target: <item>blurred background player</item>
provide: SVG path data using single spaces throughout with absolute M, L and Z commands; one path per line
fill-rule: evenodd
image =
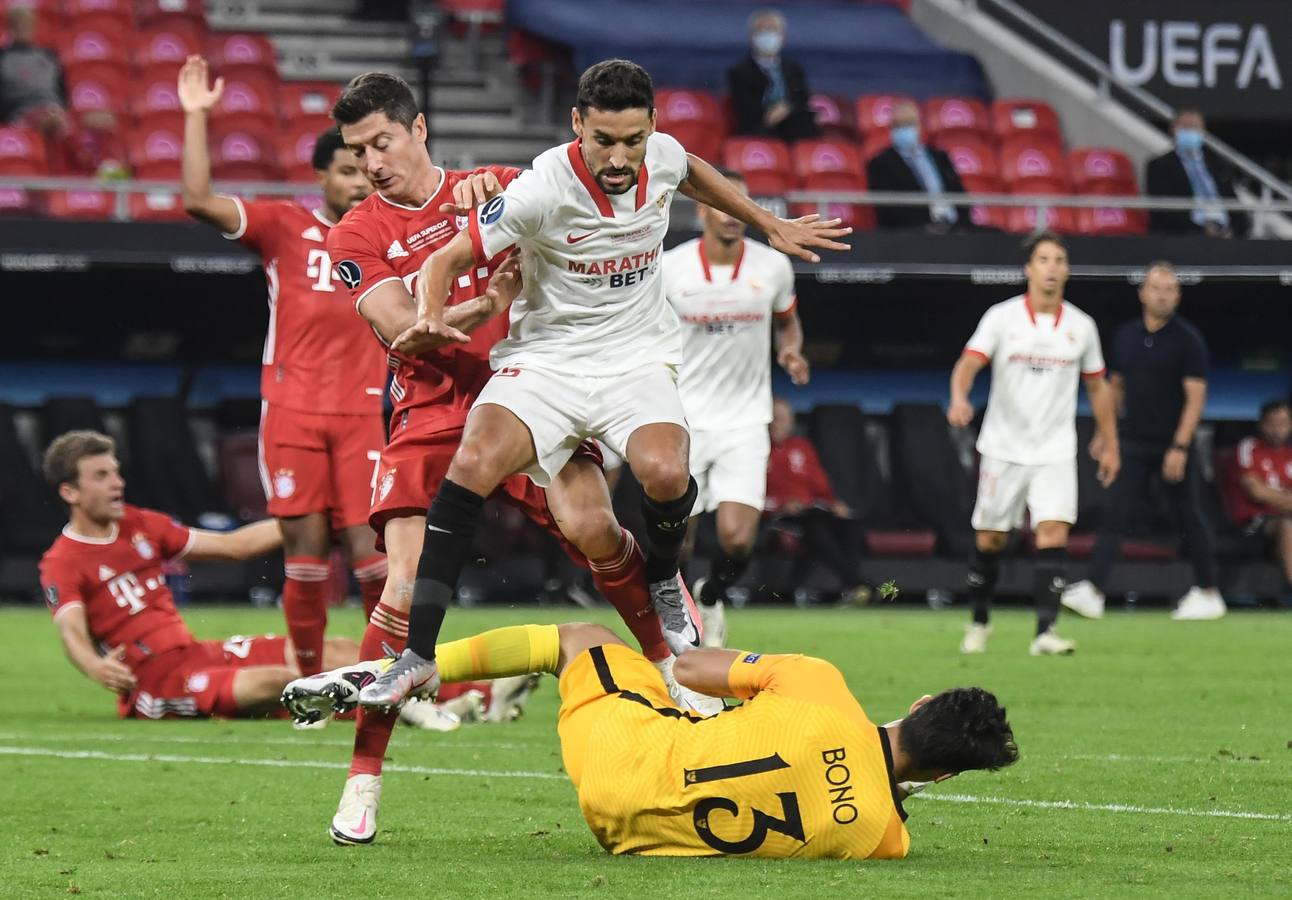
M 544 672 L 557 674 L 562 702 L 558 723 L 564 766 L 577 792 L 581 811 L 598 842 L 611 853 L 665 856 L 748 856 L 770 858 L 890 859 L 906 857 L 910 841 L 902 802 L 910 789 L 975 769 L 993 770 L 1013 764 L 1019 757 L 1012 730 L 996 697 L 979 687 L 959 688 L 915 700 L 906 717 L 879 727 L 869 719 L 836 667 L 824 660 L 797 654 L 776 655 L 701 648 L 679 657 L 676 676 L 697 690 L 746 701 L 721 715 L 698 722 L 672 704 L 657 671 L 609 630 L 594 624 L 508 626 L 438 646 L 437 655 L 444 681 Z M 344 684 L 348 669 L 325 674 Z
M 704 204 L 699 206 L 703 234 L 664 253 L 664 291 L 682 326 L 682 363 L 677 381 L 690 435 L 690 470 L 697 483 L 698 495 L 690 527 L 694 530 L 699 513 L 715 513 L 720 555 L 713 560 L 707 576 L 696 580 L 693 592 L 700 605 L 705 646 L 723 647 L 726 635 L 724 603 L 728 590 L 746 570 L 756 539 L 765 496 L 771 410 L 770 357 L 774 330 L 776 359 L 796 384 L 807 384 L 810 366 L 802 353 L 803 330 L 795 309 L 794 274 L 788 257 L 745 236 L 745 222 Z M 747 195 L 746 183 L 737 173 L 719 170 L 736 189 Z
M 1205 620 L 1223 617 L 1228 609 L 1219 591 L 1214 536 L 1202 512 L 1202 464 L 1193 441 L 1206 404 L 1208 355 L 1205 339 L 1191 323 L 1176 315 L 1181 295 L 1179 281 L 1170 262 L 1150 263 L 1139 292 L 1142 315 L 1118 329 L 1111 343 L 1111 393 L 1115 410 L 1121 413 L 1122 471 L 1104 501 L 1099 531 L 1086 578 L 1064 591 L 1063 604 L 1080 615 L 1098 619 L 1104 614 L 1105 588 L 1144 485 L 1150 478 L 1159 477 L 1179 524 L 1196 581 L 1180 600 L 1172 617 L 1178 620 Z
M 1037 612 L 1036 635 L 1029 648 L 1032 655 L 1073 653 L 1075 643 L 1060 637 L 1053 629 L 1064 587 L 1064 567 L 1069 531 L 1077 516 L 1076 405 L 1078 384 L 1084 382 L 1100 438 L 1098 480 L 1106 486 L 1114 482 L 1120 465 L 1113 398 L 1104 381 L 1105 366 L 1096 325 L 1088 315 L 1063 299 L 1069 269 L 1066 247 L 1056 235 L 1042 231 L 1025 242 L 1027 293 L 993 305 L 983 316 L 951 373 L 948 421 L 954 427 L 968 427 L 975 415 L 968 396 L 977 372 L 991 364 L 991 390 L 977 445 L 980 461 L 977 500 L 971 521 L 976 533 L 967 579 L 974 615 L 961 646 L 962 653 L 984 652 L 990 631 L 990 604 L 998 573 L 999 557 L 1012 529 L 1023 527 L 1025 511 L 1030 514 L 1037 552 L 1032 590 Z
M 316 142 L 313 164 L 324 201 L 319 211 L 280 201 L 247 201 L 211 192 L 206 119 L 224 91 L 222 78 L 209 87 L 207 62 L 192 55 L 179 71 L 178 94 L 185 114 L 182 171 L 183 202 L 188 213 L 261 254 L 265 270 L 270 314 L 262 360 L 260 444 L 260 472 L 270 514 L 281 521 L 285 562 L 283 611 L 301 672 L 319 672 L 327 615 L 330 549 L 333 533 L 339 536 L 357 579 L 367 614 L 377 605 L 386 577 L 386 559 L 376 551 L 367 519 L 376 462 L 385 438 L 381 401 L 388 369 L 382 352 L 353 314 L 345 287 L 337 282 L 325 242 L 332 227 L 371 191 L 367 179 L 335 130 L 324 133 Z
M 414 292 L 422 263 L 463 229 L 464 212 L 515 177 L 518 169 L 490 166 L 470 174 L 434 166 L 426 146 L 426 126 L 408 85 L 396 76 L 369 72 L 353 80 L 334 106 L 333 116 L 376 191 L 329 234 L 328 244 L 339 274 L 359 312 L 386 345 L 416 322 Z M 518 263 L 500 269 L 501 257 L 480 265 L 457 281 L 444 314 L 446 323 L 471 335 L 469 343 L 442 346 L 415 356 L 390 350 L 392 415 L 389 444 L 382 451 L 374 483 L 369 520 L 388 556 L 390 572 L 381 601 L 371 614 L 361 645 L 362 660 L 380 659 L 384 647 L 400 652 L 408 636 L 408 618 L 431 504 L 461 440 L 469 408 L 491 375 L 489 351 L 508 331 L 504 311 L 520 287 Z M 671 683 L 672 658 L 647 592 L 644 557 L 631 535 L 617 524 L 596 455 L 580 449 L 545 493 L 521 475 L 505 480 L 496 493 L 564 542 L 577 562 L 591 567 L 594 584 L 619 612 L 649 657 Z M 359 713 L 352 765 L 330 833 L 338 843 L 369 843 L 375 838 L 383 757 L 396 719 L 392 713 L 366 708 Z M 721 704 L 708 698 L 690 698 L 692 703 Z
M 1272 543 L 1284 575 L 1285 588 L 1292 591 L 1292 447 L 1288 444 L 1292 435 L 1292 410 L 1286 400 L 1271 400 L 1262 405 L 1257 435 L 1245 438 L 1238 446 L 1235 459 L 1239 483 L 1232 505 L 1234 520 L 1246 534 L 1262 534 Z
M 454 281 L 519 243 L 526 274 L 525 296 L 512 311 L 512 333 L 490 354 L 495 373 L 470 411 L 462 441 L 432 504 L 410 612 L 408 645 L 399 659 L 360 695 L 365 706 L 389 706 L 436 687 L 435 641 L 468 554 L 484 500 L 506 477 L 522 472 L 540 485 L 552 484 L 584 439 L 597 437 L 625 458 L 642 488 L 648 547 L 645 573 L 666 638 L 676 654 L 699 644 L 701 627 L 678 570 L 678 558 L 697 490 L 688 468 L 688 437 L 674 374 L 681 352 L 677 319 L 665 301 L 658 260 L 674 191 L 720 207 L 761 228 L 775 245 L 816 262 L 808 246 L 847 249 L 829 238 L 849 232 L 837 223 L 778 219 L 755 205 L 705 162 L 686 153 L 676 140 L 655 132 L 654 91 L 648 73 L 628 60 L 607 60 L 583 72 L 571 118 L 577 141 L 545 151 L 528 171 L 471 216 L 469 230 L 432 254 L 423 266 L 418 287 L 418 320 L 395 347 L 413 353 L 446 339 L 463 343 L 470 339 L 441 320 Z

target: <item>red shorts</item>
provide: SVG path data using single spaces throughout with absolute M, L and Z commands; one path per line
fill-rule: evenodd
M 133 670 L 137 681 L 135 691 L 119 699 L 118 710 L 122 718 L 217 717 L 232 718 L 240 715 L 233 696 L 233 681 L 238 669 L 256 666 L 292 666 L 285 658 L 287 638 L 269 635 L 255 637 L 235 636 L 223 641 L 201 641 L 147 658 Z
M 389 520 L 407 516 L 424 516 L 443 480 L 462 437 L 463 427 L 425 433 L 399 432 L 381 453 L 368 521 L 376 533 L 376 548 L 384 553 L 384 527 Z M 529 518 L 558 539 L 575 562 L 585 567 L 587 563 L 582 554 L 565 540 L 548 506 L 545 492 L 524 475 L 514 475 L 505 480 L 491 495 L 519 509 Z M 600 455 L 594 445 L 586 442 L 574 454 L 601 463 Z
M 382 416 L 328 415 L 296 411 L 265 403 L 262 407 L 260 434 L 260 475 L 268 502 L 267 512 L 278 519 L 323 512 L 330 513 L 331 527 L 335 530 L 364 524 L 367 520 L 379 455 L 386 438 Z

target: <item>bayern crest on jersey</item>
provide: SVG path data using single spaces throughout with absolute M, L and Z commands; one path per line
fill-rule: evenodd
M 379 501 L 384 501 L 387 497 L 392 489 L 395 481 L 396 470 L 392 469 L 384 475 L 379 485 L 378 492 L 378 497 Z
M 150 560 L 154 559 L 156 555 L 156 550 L 145 534 L 136 534 L 132 540 L 134 546 L 140 557 L 146 560 Z
M 210 682 L 209 673 L 202 671 L 189 675 L 185 682 L 185 692 L 191 694 L 196 694 L 206 690 Z
M 283 499 L 288 498 L 294 494 L 296 488 L 296 484 L 293 470 L 285 469 L 279 469 L 275 474 L 273 480 L 273 486 L 276 497 Z

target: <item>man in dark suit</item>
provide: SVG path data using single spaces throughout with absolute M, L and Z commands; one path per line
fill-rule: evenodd
M 778 11 L 764 10 L 753 14 L 749 22 L 751 51 L 749 56 L 728 70 L 728 94 L 736 116 L 735 134 L 776 137 L 787 142 L 818 136 L 819 132 L 810 106 L 806 76 L 801 66 L 781 56 L 785 34 L 785 19 Z
M 1207 202 L 1235 198 L 1232 180 L 1217 156 L 1204 146 L 1205 123 L 1202 114 L 1196 109 L 1185 108 L 1178 111 L 1173 123 L 1172 132 L 1175 145 L 1173 150 L 1148 162 L 1146 168 L 1146 194 L 1152 197 L 1195 198 L 1200 204 L 1191 211 L 1150 211 L 1150 228 L 1152 232 L 1199 234 L 1220 237 L 1230 237 L 1245 230 L 1247 218 L 1241 213 L 1230 213 Z
M 922 229 L 930 232 L 943 233 L 969 224 L 967 212 L 940 201 L 940 195 L 963 192 L 963 185 L 947 154 L 939 149 L 927 146 L 921 141 L 919 109 L 915 103 L 905 100 L 894 107 L 890 129 L 892 145 L 871 159 L 867 164 L 869 190 L 921 193 L 931 196 L 929 206 L 876 206 L 877 224 L 882 228 Z

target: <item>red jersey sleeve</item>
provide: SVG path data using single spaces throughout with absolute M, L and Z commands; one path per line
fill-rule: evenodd
M 66 560 L 47 556 L 41 560 L 39 567 L 40 579 L 43 595 L 52 616 L 55 620 L 64 611 L 71 608 L 84 605 L 84 593 L 82 573 Z
M 292 211 L 292 204 L 279 201 L 245 201 L 240 198 L 231 196 L 239 212 L 239 226 L 235 231 L 224 235 L 225 239 L 234 240 L 264 255 L 271 252 L 270 247 L 276 235 L 282 231 L 277 227 L 283 215 L 284 209 Z
M 375 288 L 390 281 L 403 281 L 385 258 L 385 249 L 374 245 L 370 237 L 361 231 L 352 220 L 345 220 L 329 231 L 327 239 L 328 254 L 332 261 L 335 274 L 346 286 L 357 310 L 365 297 Z
M 193 530 L 163 513 L 151 510 L 140 510 L 145 522 L 148 534 L 157 543 L 162 559 L 172 559 L 181 557 L 189 551 L 195 538 Z

